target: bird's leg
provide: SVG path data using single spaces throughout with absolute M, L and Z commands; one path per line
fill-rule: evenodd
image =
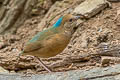
M 41 61 L 41 59 L 35 56 L 39 61 L 39 62 L 43 67 L 44 68 L 49 72 L 53 72 Z

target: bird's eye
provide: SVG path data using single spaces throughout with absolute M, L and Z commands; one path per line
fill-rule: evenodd
M 73 19 L 68 20 L 71 22 L 72 22 Z

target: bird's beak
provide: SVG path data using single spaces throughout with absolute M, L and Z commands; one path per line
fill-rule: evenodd
M 74 16 L 75 22 L 77 27 L 79 24 L 79 22 L 78 22 L 81 17 L 79 16 Z
M 80 16 L 74 16 L 75 20 L 81 19 L 80 18 Z

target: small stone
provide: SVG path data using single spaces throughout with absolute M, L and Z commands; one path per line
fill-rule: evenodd
M 9 45 L 5 42 L 0 42 L 0 49 L 2 49 L 6 47 L 7 46 Z
M 85 33 L 82 34 L 81 43 L 81 47 L 83 48 L 87 48 L 88 44 L 87 38 L 87 34 Z
M 96 63 L 96 67 L 100 67 L 101 65 L 98 63 Z
M 9 71 L 4 69 L 4 68 L 0 66 L 0 73 L 9 73 Z
M 83 15 L 87 18 L 89 18 L 93 16 L 105 8 L 109 5 L 108 2 L 109 1 L 103 0 L 85 0 L 85 1 L 76 7 L 74 11 L 75 14 Z
M 10 73 L 17 73 L 14 71 L 10 71 Z
M 111 58 L 110 57 L 102 56 L 101 62 L 101 66 L 105 66 L 104 67 L 109 65 L 111 60 Z

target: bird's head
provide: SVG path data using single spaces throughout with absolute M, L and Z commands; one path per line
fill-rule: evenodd
M 67 14 L 63 16 L 58 19 L 57 22 L 52 26 L 54 27 L 66 30 L 67 31 L 71 31 L 73 28 L 74 27 L 76 26 L 77 20 L 81 17 L 79 16 L 75 16 L 71 14 Z

